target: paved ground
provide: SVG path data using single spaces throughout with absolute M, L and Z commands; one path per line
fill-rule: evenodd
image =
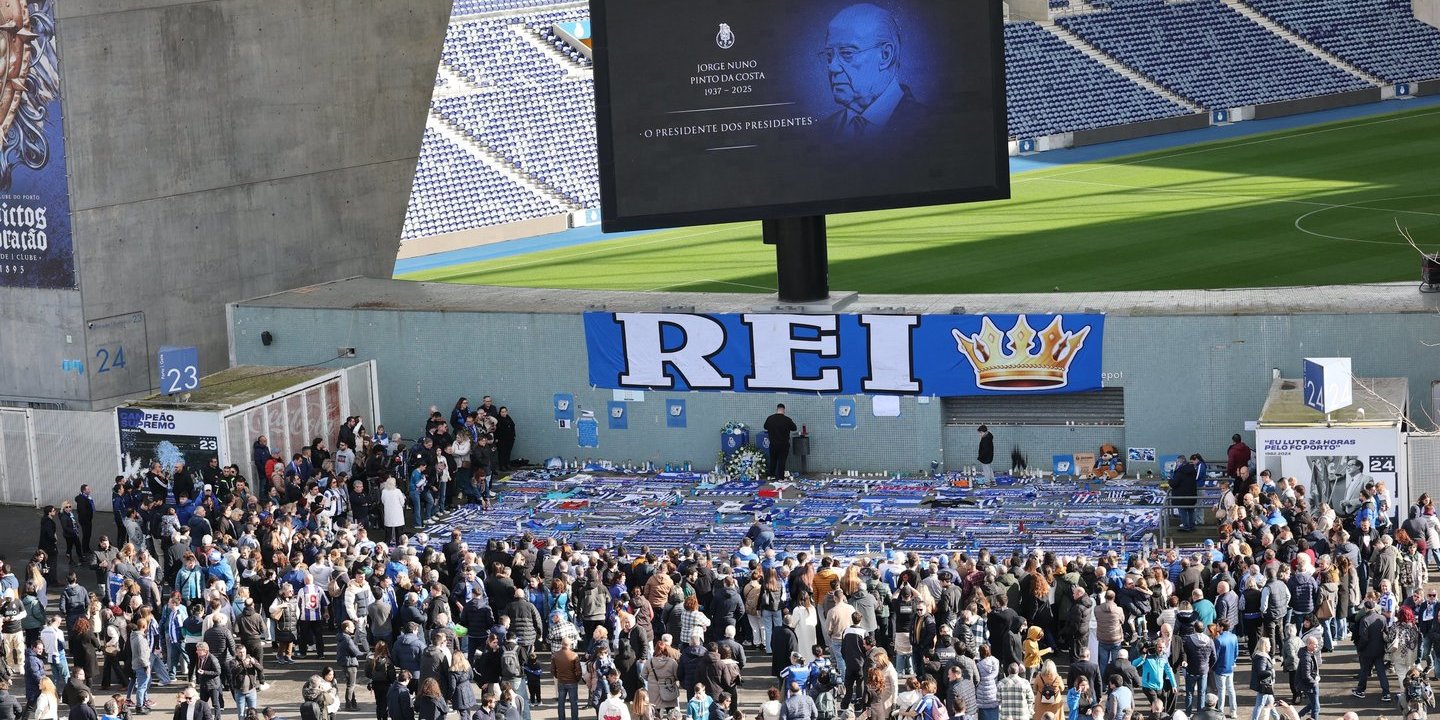
M 1379 699 L 1380 694 L 1372 677 L 1367 700 L 1356 700 L 1349 695 L 1358 668 L 1349 643 L 1342 643 L 1326 658 L 1322 673 L 1322 719 L 1333 720 L 1346 710 L 1356 710 L 1364 720 L 1385 717 L 1395 720 L 1405 717 L 1397 706 L 1383 707 Z M 267 677 L 272 686 L 259 697 L 261 705 L 274 705 L 285 720 L 297 720 L 301 685 L 308 676 L 328 663 L 313 658 L 299 661 L 296 666 L 284 667 L 268 664 Z M 26 561 L 35 548 L 38 537 L 39 514 L 33 508 L 0 506 L 0 558 L 16 563 Z M 769 675 L 769 657 L 750 657 L 750 668 L 746 671 L 739 706 L 747 717 L 752 717 L 773 682 Z M 175 704 L 175 696 L 184 686 L 180 681 L 168 687 L 151 688 L 157 704 L 155 716 L 168 717 Z M 1248 664 L 1247 660 L 1235 678 L 1243 718 L 1248 718 L 1254 695 L 1248 689 Z M 555 720 L 553 683 L 547 677 L 543 691 L 543 703 L 532 715 L 532 720 Z M 361 691 L 361 712 L 340 712 L 336 718 L 347 720 L 374 717 L 374 703 L 369 693 Z M 96 534 L 114 530 L 110 514 L 96 514 Z M 1286 685 L 1282 675 L 1276 688 L 1284 694 Z M 62 558 L 59 570 L 61 577 L 69 569 Z M 235 716 L 233 703 L 227 701 L 227 714 Z M 589 718 L 592 714 L 582 707 L 582 717 Z M 94 575 L 81 573 L 82 582 Z M 1392 681 L 1393 689 L 1398 694 L 1399 684 Z M 333 653 L 333 643 L 327 643 L 327 650 Z

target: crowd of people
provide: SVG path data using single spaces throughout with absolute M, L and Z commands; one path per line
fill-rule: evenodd
M 420 442 L 409 445 L 349 417 L 330 454 L 322 437 L 286 460 L 261 437 L 255 442 L 255 472 L 271 479 L 254 492 L 235 466 L 190 472 L 156 466 L 137 478 L 116 478 L 116 534 L 94 533 L 95 504 L 88 485 L 62 507 L 43 510 L 40 548 L 21 572 L 0 567 L 0 718 L 55 719 L 63 702 L 72 720 L 150 712 L 150 687 L 184 681 L 177 718 L 207 720 L 232 706 L 241 720 L 273 716 L 260 702 L 268 669 L 311 656 L 327 662 L 302 686 L 301 720 L 326 720 L 369 699 L 379 720 L 529 720 L 551 686 L 559 720 L 594 713 L 599 720 L 999 720 L 1320 718 L 1322 698 L 1338 693 L 1347 679 L 1325 671 L 1326 656 L 1349 640 L 1361 665 L 1349 693 L 1365 699 L 1371 674 L 1381 685 L 1377 706 L 1423 718 L 1431 700 L 1429 674 L 1440 651 L 1437 592 L 1428 585 L 1427 549 L 1440 547 L 1440 522 L 1427 495 L 1393 518 L 1383 486 L 1367 485 L 1350 515 L 1310 502 L 1303 484 L 1238 467 L 1212 509 L 1215 535 L 1193 550 L 1063 557 L 1050 553 L 894 553 L 853 559 L 784 551 L 760 516 L 738 548 L 722 554 L 699 548 L 590 547 L 526 534 L 470 546 L 458 529 L 444 539 L 402 534 L 406 499 L 416 527 L 463 496 L 484 504 L 514 442 L 513 421 L 487 397 L 473 412 L 462 397 L 449 420 L 433 409 Z M 739 695 L 747 670 L 771 678 L 759 688 L 769 699 L 746 707 Z M 62 535 L 70 570 L 62 583 L 55 578 Z M 1247 688 L 1237 691 L 1236 669 L 1249 668 Z

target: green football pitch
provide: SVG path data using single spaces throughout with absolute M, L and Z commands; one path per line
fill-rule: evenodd
M 831 288 L 875 293 L 1052 292 L 1313 285 L 1418 280 L 1420 259 L 1395 229 L 1397 220 L 1427 252 L 1440 250 L 1440 108 L 1430 108 L 1171 149 L 1086 164 L 1073 164 L 1012 175 L 1012 200 L 830 216 L 828 226 Z M 403 275 L 407 279 L 508 286 L 673 291 L 775 292 L 774 251 L 761 242 L 759 222 L 663 231 Z

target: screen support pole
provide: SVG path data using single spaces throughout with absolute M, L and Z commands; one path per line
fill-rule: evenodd
M 817 215 L 763 221 L 763 237 L 766 244 L 775 245 L 779 300 L 783 302 L 804 303 L 823 301 L 829 296 L 825 215 Z

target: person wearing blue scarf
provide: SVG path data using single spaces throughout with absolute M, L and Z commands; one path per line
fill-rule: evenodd
M 410 474 L 409 485 L 409 494 L 413 511 L 414 523 L 417 528 L 421 527 L 429 516 L 428 507 L 425 502 L 425 473 L 428 467 L 424 460 L 420 460 Z

